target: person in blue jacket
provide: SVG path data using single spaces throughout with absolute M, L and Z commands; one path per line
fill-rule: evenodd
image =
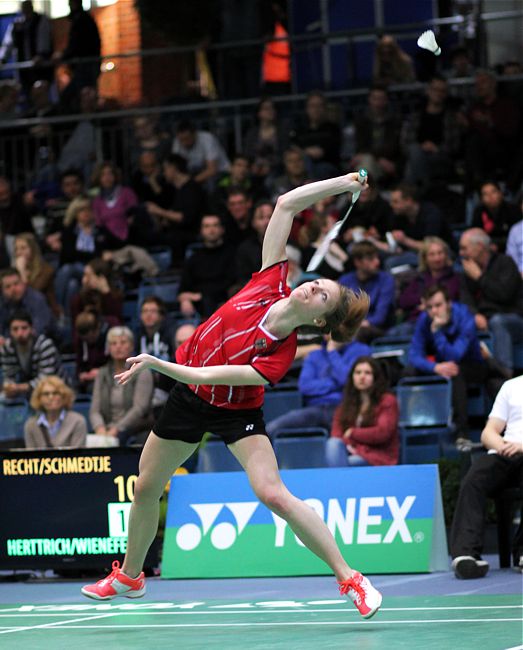
M 310 352 L 303 363 L 298 382 L 298 388 L 303 397 L 304 405 L 301 409 L 295 409 L 267 423 L 266 428 L 268 435 L 272 438 L 277 431 L 289 428 L 322 427 L 330 431 L 333 415 L 336 408 L 341 401 L 344 385 L 356 359 L 362 355 L 371 355 L 371 350 L 368 345 L 355 341 L 347 343 L 334 342 L 330 336 L 326 336 L 320 349 Z
M 488 367 L 482 355 L 473 315 L 465 304 L 450 301 L 446 288 L 440 285 L 433 285 L 424 292 L 423 299 L 425 310 L 418 318 L 408 354 L 409 366 L 406 370 L 406 374 L 436 374 L 452 380 L 452 397 L 454 420 L 456 427 L 456 442 L 459 447 L 468 444 L 467 383 L 481 383 L 488 379 Z
M 367 317 L 362 323 L 357 335 L 359 341 L 367 343 L 380 336 L 384 335 L 387 328 L 393 324 L 395 286 L 393 276 L 389 273 L 381 270 L 378 248 L 370 241 L 362 241 L 353 245 L 350 252 L 355 267 L 355 271 L 342 275 L 338 280 L 340 284 L 355 291 L 363 290 L 370 296 L 370 307 Z

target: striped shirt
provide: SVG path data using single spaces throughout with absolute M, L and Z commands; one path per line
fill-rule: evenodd
M 4 379 L 16 383 L 29 383 L 32 390 L 43 376 L 56 375 L 63 376 L 60 355 L 52 340 L 42 334 L 33 340 L 28 357 L 27 366 L 23 364 L 13 340 L 8 337 L 1 352 L 1 362 Z
M 228 365 L 250 365 L 273 385 L 284 376 L 294 359 L 297 341 L 296 332 L 279 341 L 263 325 L 273 304 L 288 296 L 290 291 L 286 283 L 288 268 L 287 262 L 279 262 L 258 273 L 254 273 L 250 282 L 216 311 L 209 319 L 200 325 L 192 336 L 176 352 L 177 363 L 193 367 Z M 190 389 L 202 399 L 215 406 L 231 409 L 243 409 L 258 408 L 263 404 L 264 386 L 259 386 L 189 385 Z

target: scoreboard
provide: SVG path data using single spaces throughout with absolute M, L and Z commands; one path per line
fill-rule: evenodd
M 138 465 L 141 448 L 97 448 L 0 451 L 0 570 L 35 569 L 69 569 L 106 568 L 115 559 L 122 559 L 126 549 L 128 518 L 138 472 Z M 157 544 L 153 543 L 144 564 L 150 568 L 157 565 Z

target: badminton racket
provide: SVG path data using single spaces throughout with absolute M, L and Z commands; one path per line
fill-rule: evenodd
M 339 234 L 342 227 L 347 220 L 354 206 L 360 195 L 361 190 L 352 194 L 351 202 L 347 211 L 343 218 L 337 221 L 329 231 L 320 245 L 312 257 L 307 267 L 306 271 L 309 272 L 315 271 L 319 266 L 327 253 L 331 243 Z M 358 181 L 363 184 L 368 175 L 366 169 L 360 169 L 358 172 Z

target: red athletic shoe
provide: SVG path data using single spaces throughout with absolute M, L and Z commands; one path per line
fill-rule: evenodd
M 377 612 L 381 605 L 382 601 L 382 594 L 372 586 L 371 582 L 359 572 L 355 572 L 352 578 L 339 583 L 340 595 L 347 595 L 351 598 L 361 615 L 365 618 L 371 618 Z
M 105 578 L 91 585 L 84 586 L 80 591 L 87 597 L 98 600 L 109 600 L 119 596 L 130 598 L 141 598 L 146 592 L 144 575 L 143 571 L 135 580 L 129 577 L 121 571 L 119 562 L 115 560 L 112 564 L 113 571 Z

